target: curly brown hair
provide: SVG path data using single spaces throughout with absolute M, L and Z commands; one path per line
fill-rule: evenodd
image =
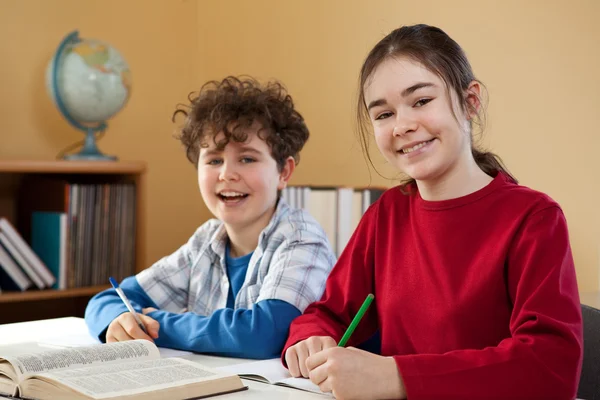
M 185 147 L 187 158 L 197 166 L 201 148 L 208 147 L 207 139 L 211 137 L 218 150 L 222 150 L 231 140 L 242 143 L 248 139 L 247 129 L 256 121 L 262 126 L 257 135 L 269 145 L 272 155 L 281 171 L 290 155 L 299 163 L 299 153 L 308 139 L 309 132 L 301 114 L 295 110 L 293 100 L 283 85 L 274 79 L 262 86 L 256 79 L 246 76 L 239 77 L 229 76 L 221 81 L 209 81 L 202 86 L 199 92 L 188 95 L 189 105 L 179 104 L 172 117 L 173 122 L 178 114 L 185 114 L 186 120 L 177 137 Z M 225 137 L 217 142 L 216 136 L 222 131 Z

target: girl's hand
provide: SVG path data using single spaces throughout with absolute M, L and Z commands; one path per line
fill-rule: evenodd
M 129 312 L 125 312 L 112 321 L 107 329 L 106 338 L 106 343 L 138 339 L 145 339 L 153 342 L 153 339 L 157 339 L 160 325 L 157 321 L 150 317 L 143 314 L 138 314 L 148 333 L 149 334 L 144 333 L 142 329 L 138 325 L 133 315 Z
M 336 346 L 336 341 L 332 338 L 328 336 L 314 336 L 299 342 L 287 349 L 285 356 L 285 360 L 290 374 L 294 377 L 301 377 L 309 378 L 309 371 L 306 365 L 306 361 L 308 357 L 326 349 L 331 348 Z
M 308 357 L 306 363 L 311 381 L 319 386 L 323 392 L 332 392 L 336 399 L 342 400 L 357 399 L 403 399 L 407 397 L 403 382 L 399 374 L 396 363 L 392 357 L 384 357 L 351 347 L 350 348 L 334 347 L 317 353 Z

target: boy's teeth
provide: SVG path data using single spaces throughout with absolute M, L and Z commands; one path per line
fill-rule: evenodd
M 239 197 L 244 196 L 244 194 L 235 192 L 222 192 L 221 195 L 225 197 Z
M 402 150 L 404 154 L 417 150 L 421 148 L 430 142 L 428 141 L 426 141 L 418 144 L 410 148 L 404 149 Z

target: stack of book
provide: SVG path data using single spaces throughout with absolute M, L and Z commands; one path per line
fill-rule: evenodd
M 282 197 L 293 207 L 306 209 L 322 226 L 337 257 L 341 254 L 358 224 L 362 216 L 366 211 L 381 195 L 386 190 L 382 188 L 359 188 L 337 187 L 289 186 L 282 191 Z
M 19 231 L 5 218 L 0 219 L 0 290 L 26 290 L 32 288 L 43 288 L 65 289 L 108 284 L 109 275 L 120 280 L 135 273 L 136 189 L 134 183 L 120 182 L 98 184 L 94 183 L 76 183 L 39 177 L 23 185 L 20 195 L 22 200 L 19 209 Z
M 0 290 L 19 290 L 23 291 L 33 287 L 41 289 L 55 285 L 56 278 L 25 241 L 11 223 L 5 218 L 0 218 Z

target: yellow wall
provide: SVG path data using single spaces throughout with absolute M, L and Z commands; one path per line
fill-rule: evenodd
M 286 83 L 312 133 L 293 181 L 298 184 L 334 184 L 363 185 L 369 183 L 368 169 L 362 159 L 353 131 L 353 115 L 357 76 L 362 61 L 372 46 L 391 30 L 404 24 L 425 23 L 440 26 L 465 48 L 478 77 L 487 85 L 490 95 L 488 127 L 485 143 L 500 155 L 522 183 L 549 194 L 562 205 L 568 220 L 580 286 L 582 291 L 598 289 L 600 262 L 600 159 L 596 154 L 600 149 L 600 78 L 600 25 L 596 22 L 600 12 L 600 2 L 595 0 L 461 1 L 352 0 L 298 1 L 255 0 L 242 2 L 200 2 L 198 9 L 199 81 L 240 73 L 254 74 L 262 78 L 278 77 Z M 373 183 L 383 184 L 390 182 L 373 174 Z
M 149 263 L 178 248 L 209 215 L 198 194 L 194 168 L 187 163 L 177 141 L 172 138 L 174 126 L 169 119 L 175 105 L 206 80 L 244 72 L 265 79 L 279 77 L 288 87 L 312 132 L 293 180 L 294 184 L 389 185 L 390 181 L 368 172 L 352 128 L 357 72 L 368 50 L 384 35 L 400 25 L 424 22 L 442 27 L 465 48 L 480 79 L 487 85 L 490 93 L 488 128 L 485 143 L 504 158 L 512 172 L 526 185 L 546 192 L 562 204 L 568 219 L 581 290 L 598 290 L 600 263 L 600 185 L 596 176 L 600 171 L 599 140 L 600 81 L 596 75 L 600 69 L 600 28 L 594 19 L 600 14 L 600 2 L 593 0 L 518 1 L 490 2 L 480 0 L 415 2 L 402 0 L 214 1 L 171 0 L 0 0 L 0 52 L 3 60 L 0 72 L 0 158 L 53 158 L 60 149 L 81 138 L 81 134 L 69 127 L 49 100 L 44 87 L 44 69 L 60 39 L 72 29 L 79 29 L 82 37 L 97 38 L 113 44 L 125 57 L 133 72 L 133 95 L 124 111 L 111 120 L 109 131 L 100 144 L 102 150 L 126 160 L 141 159 L 148 162 L 147 215 L 147 259 Z M 378 167 L 390 176 L 381 159 L 376 158 Z
M 133 80 L 132 96 L 123 111 L 110 121 L 106 136 L 98 143 L 101 150 L 125 160 L 145 160 L 148 164 L 147 187 L 147 232 L 142 233 L 147 239 L 147 262 L 151 262 L 163 255 L 173 251 L 193 233 L 192 225 L 199 225 L 206 217 L 198 205 L 201 201 L 195 181 L 194 167 L 185 160 L 179 143 L 173 139 L 174 127 L 170 118 L 176 104 L 184 99 L 194 82 L 197 33 L 197 3 L 192 1 L 152 0 L 95 0 L 91 1 L 69 0 L 0 0 L 0 53 L 2 57 L 0 68 L 0 158 L 53 159 L 62 148 L 83 138 L 83 134 L 67 125 L 47 95 L 44 80 L 46 66 L 61 39 L 72 30 L 78 29 L 81 37 L 98 39 L 108 42 L 121 52 L 131 68 Z

